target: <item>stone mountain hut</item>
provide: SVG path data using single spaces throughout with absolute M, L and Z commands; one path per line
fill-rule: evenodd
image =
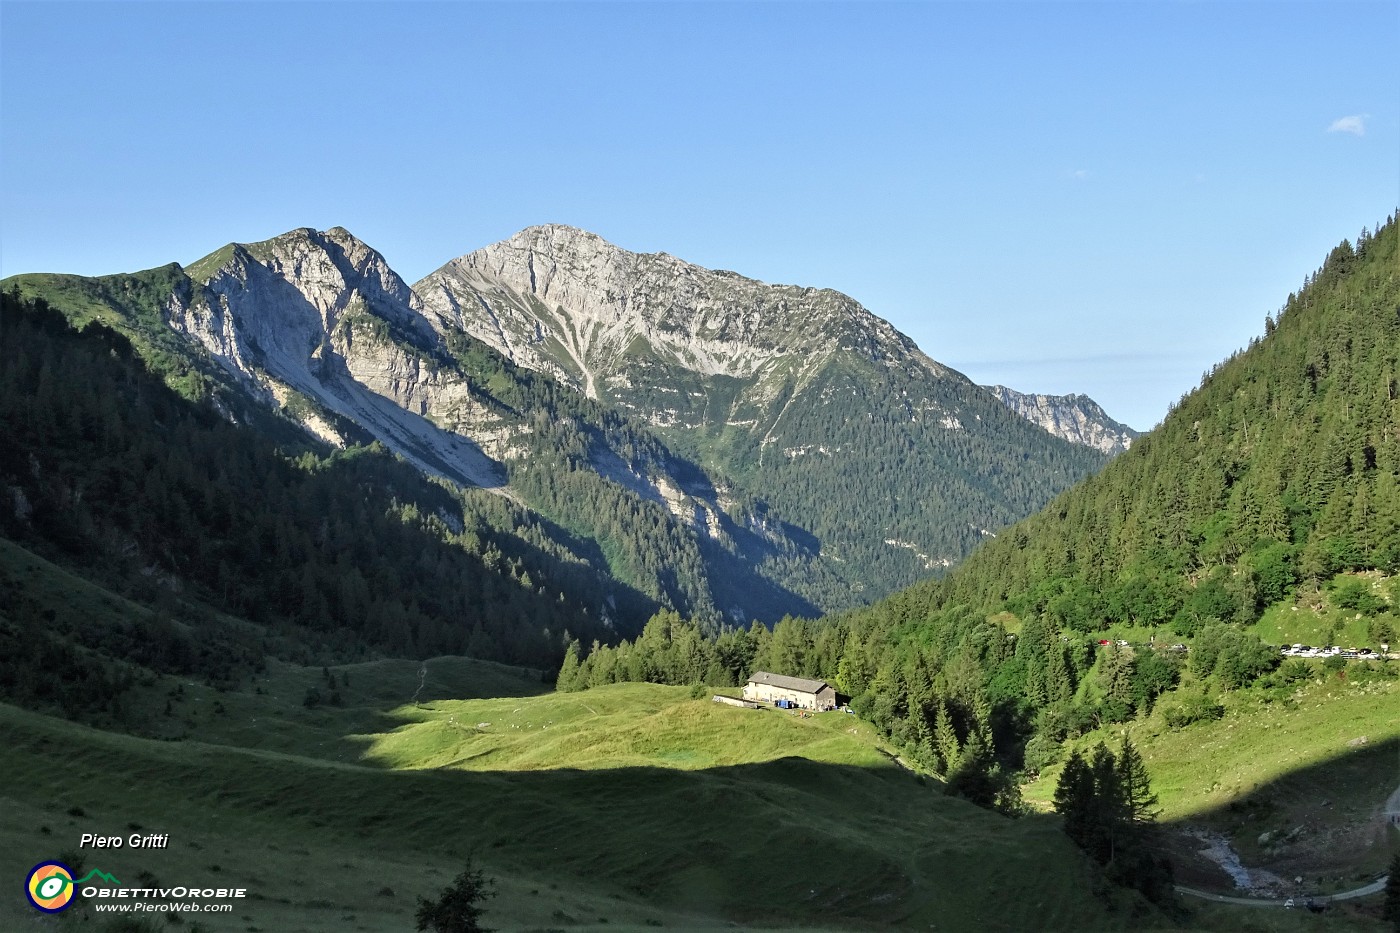
M 747 700 L 783 705 L 780 701 L 786 701 L 789 706 L 819 711 L 834 710 L 838 704 L 836 690 L 824 681 L 807 679 L 759 671 L 753 675 L 743 689 L 743 697 Z

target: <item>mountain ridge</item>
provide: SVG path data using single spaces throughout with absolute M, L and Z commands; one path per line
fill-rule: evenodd
M 334 447 L 375 438 L 428 474 L 502 493 L 603 546 L 627 583 L 683 612 L 734 620 L 847 608 L 956 563 L 979 542 L 1101 464 L 1099 455 L 1064 444 L 1022 421 L 960 374 L 933 360 L 887 322 L 835 290 L 769 285 L 730 271 L 714 272 L 665 254 L 633 254 L 577 228 L 546 224 L 458 258 L 409 287 L 380 254 L 340 226 L 321 231 L 303 227 L 257 243 L 227 245 L 184 267 L 175 266 L 138 308 L 114 302 L 112 290 L 73 278 L 82 315 L 101 314 L 184 356 L 164 335 L 176 334 L 197 350 L 181 367 L 216 367 L 264 407 L 283 414 Z M 658 525 L 683 573 L 675 575 L 641 546 Z M 19 278 L 42 292 L 53 283 L 32 276 Z
M 1129 449 L 1131 445 L 1142 433 L 1109 417 L 1097 402 L 1084 394 L 1050 395 L 1020 392 L 1002 385 L 983 386 L 1011 410 L 1054 435 L 1076 443 L 1095 448 L 1108 455 L 1115 455 Z
M 831 289 L 765 283 L 731 271 L 710 270 L 665 253 L 634 253 L 613 245 L 597 235 L 565 225 L 539 225 L 453 260 L 413 285 L 427 306 L 445 317 L 454 312 L 459 325 L 520 364 L 542 369 L 551 366 L 531 344 L 546 341 L 540 319 L 528 320 L 528 311 L 548 312 L 569 302 L 571 318 L 583 318 L 604 333 L 553 334 L 577 339 L 564 346 L 581 372 L 572 373 L 554 359 L 556 376 L 584 380 L 577 387 L 596 396 L 591 364 L 614 361 L 627 350 L 628 341 L 640 334 L 705 375 L 751 376 L 776 360 L 776 349 L 789 350 L 776 341 L 789 336 L 800 340 L 797 352 L 820 350 L 817 338 L 828 336 L 815 326 L 780 334 L 766 335 L 765 310 L 787 311 L 788 302 L 812 301 L 835 304 L 835 311 L 918 359 L 937 376 L 952 373 L 919 350 L 913 342 L 844 294 Z M 466 314 L 453 285 L 476 291 L 476 286 L 513 288 L 521 299 L 535 298 L 539 307 L 506 307 L 528 326 L 507 335 L 497 305 L 478 293 L 493 328 Z M 650 289 L 662 310 L 651 318 L 630 315 L 638 306 L 638 292 Z M 621 333 L 606 329 L 615 322 L 623 325 Z M 582 264 L 561 267 L 561 257 Z
M 413 285 L 428 313 L 471 334 L 520 365 L 552 376 L 635 417 L 705 468 L 733 477 L 810 526 L 833 558 L 874 569 L 882 591 L 956 563 L 982 539 L 1102 464 L 1102 454 L 1062 446 L 991 398 L 963 375 L 930 357 L 892 325 L 839 291 L 764 283 L 730 271 L 715 272 L 663 253 L 635 254 L 575 227 L 539 225 L 449 262 Z M 872 471 L 885 494 L 855 502 L 851 490 L 870 486 Z

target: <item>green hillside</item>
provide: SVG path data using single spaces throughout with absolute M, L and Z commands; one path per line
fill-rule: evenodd
M 246 885 L 253 893 L 231 918 L 200 918 L 206 929 L 404 929 L 416 895 L 436 894 L 471 852 L 502 886 L 488 919 L 504 929 L 718 928 L 727 925 L 845 929 L 884 925 L 1015 930 L 1137 928 L 1155 916 L 1126 899 L 1086 897 L 1087 872 L 1051 822 L 1006 820 L 951 798 L 890 762 L 866 727 L 839 713 L 803 720 L 781 712 L 723 708 L 682 688 L 624 685 L 581 694 L 378 705 L 368 697 L 400 693 L 408 671 L 378 663 L 335 668 L 331 675 L 349 679 L 344 715 L 382 723 L 378 734 L 346 735 L 281 689 L 324 673 L 278 669 L 238 690 L 187 689 L 175 712 L 198 738 L 161 742 L 101 732 L 6 706 L 0 707 L 0 736 L 6 744 L 0 871 L 20 875 L 34 862 L 76 848 L 78 832 L 169 832 L 170 850 L 82 852 L 86 864 L 116 875 Z M 305 747 L 298 753 L 225 745 L 250 721 L 286 735 L 295 721 Z M 550 721 L 597 747 L 545 745 L 547 765 L 529 748 Z M 443 659 L 431 663 L 440 682 L 477 679 L 476 663 Z M 0 926 L 29 919 L 29 907 L 8 897 L 0 905 Z M 479 742 L 505 738 L 483 757 Z M 1000 897 L 1011 886 L 1020 893 L 1012 905 Z
M 1393 219 L 1373 234 L 1335 248 L 1321 269 L 1266 322 L 1264 337 L 1212 369 L 1160 426 L 1107 468 L 983 549 L 943 586 L 926 591 L 934 604 L 1001 605 L 1042 613 L 1064 627 L 1087 631 L 1124 619 L 1193 631 L 1205 618 L 1249 622 L 1279 597 L 1316 588 L 1340 571 L 1400 568 L 1400 315 L 1400 234 Z
M 74 644 L 155 670 L 226 677 L 269 652 L 299 659 L 364 657 L 370 651 L 406 656 L 459 653 L 542 666 L 556 663 L 564 630 L 610 631 L 586 606 L 602 604 L 603 589 L 587 548 L 503 497 L 433 483 L 377 445 L 333 451 L 255 431 L 226 418 L 216 395 L 194 403 L 156 377 L 126 338 L 98 321 L 75 331 L 60 313 L 7 292 L 0 296 L 0 471 L 11 506 L 0 510 L 0 536 L 155 611 L 136 640 L 88 625 L 64 603 L 31 591 L 25 574 L 10 574 L 4 632 L 24 632 L 6 659 L 29 669 L 48 648 L 71 655 Z M 231 651 L 222 631 L 197 644 L 181 634 L 223 613 L 257 624 L 262 637 Z
M 1233 882 L 1199 850 L 1203 847 L 1192 834 L 1205 829 L 1227 840 L 1244 865 L 1287 878 L 1304 876 L 1311 891 L 1326 892 L 1357 888 L 1383 871 L 1392 852 L 1400 850 L 1400 834 L 1386 830 L 1385 803 L 1400 786 L 1400 681 L 1340 676 L 1316 664 L 1310 676 L 1276 699 L 1253 691 L 1225 694 L 1223 718 L 1184 729 L 1171 729 L 1160 714 L 1089 732 L 1074 743 L 1083 751 L 1102 741 L 1113 743 L 1126 730 L 1141 751 L 1160 802 L 1160 818 L 1167 830 L 1179 881 L 1228 891 Z M 1061 767 L 1049 766 L 1025 788 L 1026 798 L 1048 811 Z
M 851 706 L 910 761 L 946 778 L 950 791 L 985 806 L 1018 813 L 1022 790 L 1043 804 L 1052 798 L 1061 766 L 1074 749 L 1090 753 L 1100 739 L 1116 749 L 1124 730 L 1138 737 L 1172 825 L 1205 817 L 1255 856 L 1244 836 L 1281 828 L 1263 825 L 1341 799 L 1369 814 L 1396 788 L 1379 775 L 1377 750 L 1393 747 L 1398 663 L 1360 657 L 1285 661 L 1277 646 L 1296 642 L 1372 649 L 1396 640 L 1400 590 L 1392 585 L 1400 538 L 1400 232 L 1393 218 L 1373 234 L 1339 246 L 1250 346 L 1213 370 L 1158 428 L 1100 472 L 978 550 L 944 580 L 927 581 L 871 606 L 812 625 L 782 621 L 758 653 L 735 651 L 732 638 L 719 638 L 697 652 L 683 630 L 587 654 L 565 685 L 576 688 L 625 679 L 666 679 L 678 671 L 724 669 L 734 657 L 763 657 L 765 668 L 827 680 L 853 697 Z M 1336 860 L 1345 874 L 1383 869 L 1390 843 L 1381 834 Z M 1311 860 L 1273 851 L 1275 866 L 1326 865 L 1325 851 Z M 1176 850 L 1176 841 L 1144 831 L 1145 851 Z M 1137 886 L 1152 874 L 1119 864 L 1118 880 Z M 1364 734 L 1375 746 L 1337 747 Z

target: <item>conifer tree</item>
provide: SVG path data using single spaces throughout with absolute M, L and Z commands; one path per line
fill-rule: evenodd
M 999 772 L 993 758 L 992 751 L 983 738 L 979 730 L 974 730 L 969 736 L 955 765 L 951 766 L 947 787 L 948 792 L 964 798 L 979 806 L 990 808 L 996 803 L 999 786 Z
M 579 642 L 575 639 L 569 642 L 556 682 L 556 689 L 562 692 L 568 692 L 576 690 L 581 686 L 578 682 L 580 670 L 579 651 Z
M 962 749 L 946 702 L 941 696 L 936 703 L 933 731 L 933 741 L 939 757 L 943 763 L 942 769 L 945 774 L 951 771 L 959 760 Z
M 1095 802 L 1095 791 L 1093 775 L 1084 759 L 1077 749 L 1070 754 L 1062 771 L 1054 793 L 1053 804 L 1055 811 L 1061 815 L 1064 821 L 1064 831 L 1074 842 L 1084 849 Z
M 1087 850 L 1101 864 L 1107 864 L 1114 859 L 1123 829 L 1127 821 L 1127 810 L 1117 769 L 1117 762 L 1113 752 L 1101 741 L 1096 747 L 1089 765 L 1093 782 L 1094 803 L 1089 819 L 1089 830 L 1086 834 Z
M 1159 798 L 1151 791 L 1149 777 L 1142 757 L 1125 732 L 1120 750 L 1116 760 L 1116 770 L 1117 788 L 1122 807 L 1129 821 L 1138 824 L 1152 823 L 1157 815 L 1156 806 Z

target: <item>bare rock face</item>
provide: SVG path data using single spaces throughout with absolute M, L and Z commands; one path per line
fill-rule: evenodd
M 983 387 L 1011 410 L 1057 437 L 1113 455 L 1126 451 L 1142 433 L 1114 420 L 1091 398 L 1078 394 L 1059 396 L 1020 393 L 1003 385 Z
M 838 353 L 855 351 L 886 365 L 918 367 L 935 376 L 957 375 L 925 356 L 909 339 L 849 297 L 831 290 L 766 284 L 731 272 L 704 269 L 666 254 L 636 254 L 617 247 L 593 234 L 562 225 L 531 226 L 508 239 L 454 260 L 413 286 L 427 311 L 442 328 L 455 327 L 479 339 L 522 366 L 549 373 L 592 397 L 628 401 L 640 366 L 652 371 L 680 370 L 702 377 L 722 376 L 747 381 L 761 395 L 764 383 L 791 379 L 801 383 L 801 373 L 817 370 Z M 681 406 L 645 406 L 637 413 L 653 423 L 697 425 L 697 414 Z
M 334 443 L 344 443 L 328 413 L 366 431 L 425 471 L 484 488 L 505 490 L 504 461 L 527 456 L 534 412 L 510 410 L 478 387 L 451 361 L 446 344 L 464 333 L 455 316 L 428 309 L 378 253 L 340 227 L 322 232 L 302 228 L 257 244 L 233 244 L 191 265 L 186 271 L 195 285 L 191 294 L 174 294 L 166 310 L 168 324 L 202 346 L 265 402 L 293 412 L 310 432 Z M 593 452 L 598 473 L 663 506 L 687 525 L 717 535 L 720 498 L 708 484 L 682 483 L 653 463 L 647 471 L 628 466 L 604 448 Z M 296 405 L 298 395 L 315 405 Z
M 503 472 L 467 433 L 500 433 L 500 421 L 465 383 L 431 365 L 439 337 L 422 314 L 412 291 L 379 255 L 340 227 L 323 232 L 300 229 L 258 244 L 232 244 L 187 268 L 194 286 L 192 293 L 173 296 L 166 310 L 169 325 L 205 347 L 211 355 L 257 393 L 285 405 L 295 392 L 362 428 L 428 472 L 489 488 L 501 485 Z M 302 419 L 308 430 L 338 441 L 333 425 L 311 407 Z

